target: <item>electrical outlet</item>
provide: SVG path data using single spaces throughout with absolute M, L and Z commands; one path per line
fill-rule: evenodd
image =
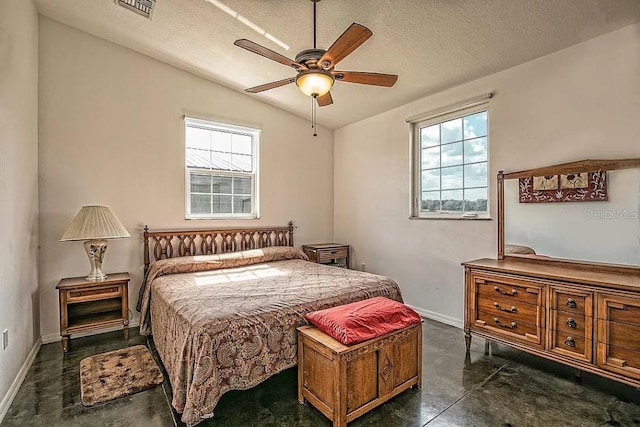
M 364 272 L 366 271 L 366 265 L 365 263 L 361 263 L 360 268 L 361 271 Z
M 8 329 L 5 329 L 2 334 L 3 350 L 5 350 L 8 346 Z

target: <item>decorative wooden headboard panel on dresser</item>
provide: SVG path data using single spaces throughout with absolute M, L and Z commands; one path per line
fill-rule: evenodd
M 530 254 L 521 256 L 505 255 L 505 205 L 504 180 L 538 177 L 565 179 L 580 174 L 591 186 L 591 174 L 640 167 L 640 159 L 583 161 L 511 173 L 498 172 L 498 259 L 482 259 L 463 263 L 465 270 L 465 337 L 468 351 L 473 335 L 508 345 L 533 354 L 577 368 L 576 372 L 587 371 L 640 388 L 640 266 L 626 265 L 555 258 Z M 605 249 L 616 245 L 617 241 L 601 241 L 599 245 Z M 637 206 L 631 214 L 638 221 Z M 630 236 L 637 240 L 639 236 Z

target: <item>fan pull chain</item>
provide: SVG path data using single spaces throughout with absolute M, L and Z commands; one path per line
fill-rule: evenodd
M 313 136 L 317 138 L 317 95 L 314 94 L 311 99 L 312 99 L 312 122 Z

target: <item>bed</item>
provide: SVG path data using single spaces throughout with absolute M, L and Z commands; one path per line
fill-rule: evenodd
M 387 277 L 309 262 L 307 256 L 293 244 L 293 224 L 283 227 L 179 231 L 151 231 L 145 226 L 144 242 L 145 280 L 141 288 L 138 309 L 141 313 L 140 330 L 143 335 L 152 335 L 156 349 L 165 368 L 173 390 L 173 406 L 182 415 L 181 420 L 190 427 L 213 416 L 214 409 L 222 394 L 230 390 L 243 390 L 253 387 L 271 376 L 297 364 L 296 327 L 306 323 L 303 317 L 306 313 L 377 296 L 383 296 L 403 302 L 397 283 Z

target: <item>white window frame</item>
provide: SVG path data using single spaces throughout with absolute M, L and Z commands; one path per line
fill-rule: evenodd
M 185 157 L 184 161 L 185 175 L 185 218 L 191 220 L 206 220 L 217 219 L 215 220 L 255 219 L 259 218 L 259 208 L 260 204 L 259 191 L 259 143 L 261 130 L 259 129 L 214 121 L 195 118 L 184 116 L 184 141 L 183 148 Z M 187 128 L 190 125 L 210 129 L 210 130 L 247 135 L 251 137 L 252 143 L 252 168 L 253 172 L 240 172 L 201 168 L 188 168 L 186 156 L 187 142 L 186 138 Z M 252 211 L 249 213 L 215 213 L 205 214 L 199 213 L 195 214 L 191 214 L 191 174 L 194 172 L 200 174 L 209 174 L 213 176 L 250 177 L 251 181 Z
M 411 186 L 410 219 L 426 219 L 481 220 L 491 219 L 490 212 L 490 196 L 491 192 L 490 165 L 490 112 L 489 103 L 485 101 L 481 102 L 465 102 L 458 108 L 453 107 L 440 110 L 433 114 L 425 114 L 407 119 L 410 124 L 410 146 L 411 168 Z M 421 148 L 420 129 L 426 127 L 477 113 L 487 111 L 487 212 L 456 212 L 452 211 L 422 212 L 421 207 L 422 196 L 421 167 Z M 485 98 L 491 98 L 491 93 Z

